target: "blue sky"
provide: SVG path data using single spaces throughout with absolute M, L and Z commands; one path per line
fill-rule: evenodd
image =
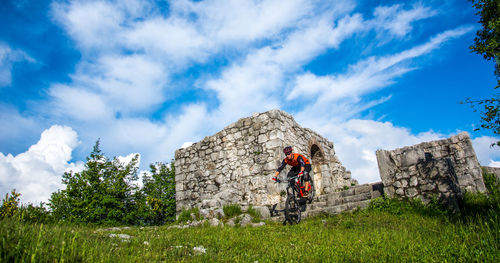
M 111 1 L 5 1 L 0 7 L 0 126 L 0 195 L 14 188 L 21 192 L 23 202 L 46 201 L 52 192 L 62 187 L 60 182 L 63 171 L 80 169 L 96 140 L 100 138 L 102 151 L 108 156 L 126 157 L 136 152 L 141 155 L 141 169 L 145 171 L 152 162 L 169 162 L 177 149 L 187 142 L 195 142 L 215 133 L 240 118 L 277 108 L 291 113 L 299 124 L 315 130 L 332 141 L 340 160 L 360 183 L 379 181 L 375 153 L 376 149 L 390 149 L 451 136 L 463 131 L 470 132 L 481 165 L 500 166 L 500 151 L 487 146 L 497 139 L 487 132 L 474 132 L 480 116 L 459 102 L 468 97 L 479 99 L 493 95 L 495 82 L 492 63 L 469 51 L 479 24 L 470 3 L 466 1 L 279 1 L 275 0 L 261 1 L 161 1 L 133 0 Z

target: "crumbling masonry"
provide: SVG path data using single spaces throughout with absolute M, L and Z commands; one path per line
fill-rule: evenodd
M 175 154 L 176 182 L 176 211 L 198 207 L 204 216 L 215 216 L 225 204 L 238 204 L 244 207 L 252 205 L 265 217 L 269 215 L 269 207 L 274 204 L 283 204 L 285 197 L 281 194 L 286 185 L 272 183 L 271 177 L 284 157 L 282 150 L 284 146 L 291 145 L 295 152 L 303 154 L 312 161 L 313 171 L 312 175 L 316 188 L 316 194 L 313 203 L 308 206 L 304 216 L 323 213 L 334 214 L 358 208 L 365 208 L 372 199 L 385 194 L 390 197 L 411 198 L 419 198 L 426 202 L 435 197 L 445 201 L 453 209 L 457 209 L 458 201 L 465 191 L 476 192 L 486 191 L 481 174 L 481 170 L 469 137 L 467 133 L 462 133 L 449 139 L 423 143 L 390 151 L 380 150 L 376 153 L 382 182 L 362 185 L 358 185 L 336 156 L 333 143 L 309 129 L 300 127 L 289 114 L 277 109 L 262 113 L 255 113 L 251 117 L 243 118 L 214 135 L 208 137 L 188 147 L 177 150 Z M 287 169 L 281 175 L 287 174 Z
M 302 153 L 312 161 L 314 180 L 318 197 L 332 193 L 339 189 L 357 184 L 355 180 L 351 180 L 351 174 L 342 165 L 335 154 L 334 144 L 310 129 L 300 127 L 290 115 L 277 109 L 259 114 L 254 114 L 250 117 L 241 119 L 225 128 L 213 136 L 206 137 L 201 141 L 190 146 L 176 151 L 175 156 L 176 178 L 176 193 L 177 211 L 187 208 L 197 207 L 204 211 L 221 207 L 226 204 L 236 203 L 245 206 L 251 205 L 255 207 L 264 206 L 269 206 L 276 203 L 283 203 L 280 185 L 272 183 L 271 177 L 284 157 L 282 150 L 284 146 L 291 145 L 295 152 Z M 286 174 L 286 169 L 282 174 Z

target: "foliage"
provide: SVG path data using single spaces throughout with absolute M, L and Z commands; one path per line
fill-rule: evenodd
M 183 223 L 192 220 L 200 220 L 201 218 L 201 216 L 198 208 L 196 207 L 189 209 L 185 209 L 180 212 L 178 217 L 177 220 L 178 223 Z
M 131 184 L 137 180 L 137 166 L 138 154 L 127 164 L 122 164 L 116 157 L 111 161 L 102 154 L 99 148 L 99 139 L 95 145 L 87 160 L 84 171 L 78 172 L 68 172 L 64 173 L 62 181 L 66 186 L 66 189 L 57 191 L 51 195 L 49 205 L 52 210 L 55 219 L 72 222 L 79 222 L 103 224 L 134 224 L 139 216 L 137 213 L 139 203 L 137 201 L 141 196 L 137 186 Z
M 247 212 L 252 218 L 252 222 L 259 222 L 261 218 L 261 216 L 260 212 L 255 209 L 251 206 L 249 206 L 247 210 Z
M 472 100 L 469 98 L 466 99 L 465 102 L 471 105 L 472 109 L 477 112 L 477 106 L 482 107 L 482 110 L 480 110 L 480 128 L 476 128 L 475 131 L 482 129 L 491 130 L 496 136 L 500 135 L 500 94 L 495 94 L 492 98 L 481 100 Z M 495 145 L 500 146 L 500 141 L 495 142 L 491 146 Z
M 480 15 L 480 20 L 479 22 L 483 27 L 476 32 L 475 43 L 469 48 L 474 52 L 483 55 L 484 59 L 488 60 L 495 59 L 495 75 L 500 76 L 500 37 L 500 1 L 496 0 L 471 0 L 473 7 L 477 10 L 476 15 Z
M 496 90 L 500 85 L 500 7 L 500 0 L 471 0 L 473 7 L 477 10 L 476 14 L 480 16 L 480 23 L 483 27 L 476 32 L 475 43 L 470 48 L 472 51 L 482 55 L 487 60 L 495 60 L 495 73 L 497 80 Z M 490 130 L 496 135 L 500 135 L 500 119 L 499 115 L 500 111 L 500 96 L 497 92 L 492 98 L 480 100 L 472 100 L 468 97 L 465 103 L 469 103 L 476 112 L 476 105 L 482 108 L 480 112 L 481 116 L 481 127 L 475 130 L 484 129 Z M 500 141 L 498 141 L 494 144 L 500 146 Z
M 474 193 L 466 192 L 462 203 L 461 216 L 462 220 L 468 221 L 473 220 L 477 220 L 477 218 L 485 218 L 487 217 L 492 218 L 500 214 L 500 182 L 497 177 L 493 174 L 489 174 L 483 168 L 483 179 L 486 187 L 489 193 Z
M 223 206 L 223 210 L 225 217 L 230 218 L 242 214 L 242 212 L 241 208 L 239 204 L 228 204 Z
M 496 175 L 491 173 L 487 173 L 485 169 L 484 168 L 482 173 L 483 175 L 483 180 L 488 191 L 491 195 L 499 195 L 500 187 L 500 182 Z
M 38 206 L 32 204 L 22 205 L 20 206 L 16 215 L 16 219 L 23 222 L 30 223 L 41 223 L 46 224 L 55 222 L 53 217 L 50 211 L 45 207 L 45 203 L 41 202 Z
M 21 194 L 17 193 L 15 189 L 14 188 L 9 196 L 8 192 L 5 197 L 2 201 L 2 205 L 0 208 L 0 218 L 11 217 L 16 213 L 18 209 L 18 205 Z
M 147 223 L 149 224 L 158 225 L 173 221 L 175 220 L 176 205 L 175 200 L 175 168 L 172 160 L 170 167 L 166 164 L 162 163 L 151 164 L 150 167 L 151 171 L 150 175 L 145 174 L 143 178 L 143 186 L 142 191 L 146 199 L 148 207 L 148 214 Z

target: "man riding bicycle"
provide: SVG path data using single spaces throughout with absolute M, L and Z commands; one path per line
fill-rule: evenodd
M 278 168 L 274 176 L 275 179 L 279 174 L 285 167 L 288 163 L 288 165 L 292 166 L 286 177 L 291 177 L 297 175 L 302 178 L 302 183 L 305 187 L 305 196 L 307 196 L 311 188 L 309 172 L 311 171 L 311 165 L 308 159 L 304 156 L 300 154 L 296 153 L 292 153 L 293 150 L 291 146 L 286 146 L 283 151 L 286 156 L 283 160 L 281 164 Z

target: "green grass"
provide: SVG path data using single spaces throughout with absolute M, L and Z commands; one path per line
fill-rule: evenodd
M 181 211 L 176 221 L 179 223 L 184 223 L 188 221 L 195 220 L 200 220 L 201 218 L 201 216 L 198 208 L 196 206 L 195 208 L 187 209 Z M 193 217 L 194 215 L 194 219 Z
M 225 217 L 229 218 L 237 216 L 243 213 L 242 212 L 240 205 L 236 204 L 229 204 L 223 206 L 223 210 Z
M 349 214 L 317 217 L 305 220 L 298 225 L 282 226 L 280 222 L 269 222 L 266 226 L 255 228 L 210 227 L 206 226 L 184 229 L 167 229 L 168 226 L 139 228 L 135 227 L 119 231 L 96 231 L 98 227 L 28 224 L 8 219 L 0 220 L 0 262 L 169 262 L 176 261 L 199 262 L 329 262 L 446 262 L 500 262 L 500 236 L 499 217 L 482 218 L 472 221 L 456 221 L 441 215 L 431 215 L 412 210 L 395 213 L 391 210 L 376 208 Z M 128 243 L 116 238 L 109 238 L 110 233 L 121 233 L 133 236 Z M 203 246 L 207 253 L 196 253 L 192 248 Z
M 207 225 L 184 229 L 168 229 L 169 225 L 157 227 L 134 227 L 112 231 L 99 231 L 97 226 L 43 224 L 27 222 L 16 216 L 0 219 L 0 262 L 207 262 L 432 262 L 500 262 L 500 183 L 493 177 L 485 181 L 489 194 L 466 194 L 463 203 L 463 209 L 459 214 L 443 211 L 436 199 L 428 205 L 416 200 L 375 199 L 366 210 L 332 216 L 320 216 L 303 220 L 300 224 L 283 226 L 280 222 L 269 221 L 263 227 L 211 227 Z M 200 214 L 197 208 L 181 212 L 178 222 L 192 220 L 192 214 L 199 220 Z M 224 212 L 233 216 L 241 214 L 241 208 L 237 205 L 224 206 Z M 109 236 L 115 234 L 126 234 L 133 237 L 127 240 Z M 194 247 L 205 249 L 205 253 L 195 252 Z M 248 214 L 256 214 L 255 209 L 249 208 Z

